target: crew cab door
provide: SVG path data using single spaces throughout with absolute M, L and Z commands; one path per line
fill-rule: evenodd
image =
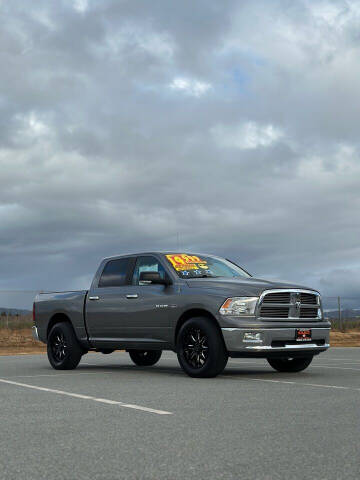
M 112 259 L 101 265 L 99 270 L 95 277 L 87 298 L 85 308 L 86 324 L 90 341 L 95 347 L 112 347 L 117 345 L 122 339 L 127 329 L 129 302 L 128 296 L 135 257 L 122 257 L 117 259 Z
M 131 283 L 128 289 L 129 293 L 132 297 L 129 302 L 128 317 L 127 324 L 130 332 L 135 333 L 138 340 L 142 342 L 146 341 L 154 343 L 171 343 L 173 340 L 174 331 L 179 309 L 178 302 L 179 298 L 178 288 L 175 284 L 167 285 L 150 284 L 140 281 L 140 276 L 141 272 L 159 272 L 161 277 L 169 276 L 169 274 L 159 258 L 151 255 L 137 257 Z

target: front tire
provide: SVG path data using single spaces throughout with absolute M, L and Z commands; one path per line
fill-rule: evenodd
M 291 372 L 293 373 L 302 371 L 306 369 L 312 362 L 313 356 L 308 357 L 304 357 L 286 358 L 266 358 L 271 367 L 280 372 Z
M 197 378 L 207 378 L 214 377 L 223 372 L 228 360 L 228 354 L 221 334 L 216 326 L 209 318 L 197 317 L 188 320 L 183 324 L 179 331 L 177 338 L 177 354 L 179 363 L 182 368 L 189 376 Z
M 160 349 L 160 351 L 154 350 L 129 350 L 128 352 L 132 361 L 138 366 L 151 366 L 156 364 L 159 360 L 161 356 L 162 352 Z
M 79 363 L 83 354 L 83 350 L 76 337 L 72 326 L 67 322 L 61 322 L 54 325 L 50 331 L 47 342 L 47 351 L 49 362 L 54 369 L 61 370 L 66 370 L 75 369 Z

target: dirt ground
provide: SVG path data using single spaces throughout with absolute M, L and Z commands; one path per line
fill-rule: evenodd
M 330 342 L 331 346 L 347 347 L 360 347 L 360 330 L 350 330 L 344 333 L 337 331 L 332 331 L 330 335 Z
M 0 329 L 0 355 L 32 354 L 38 353 L 42 353 L 46 352 L 46 345 L 40 342 L 33 340 L 31 333 L 31 329 L 12 330 L 2 328 L 4 329 Z
M 14 330 L 0 329 L 0 355 L 38 354 L 46 352 L 46 346 L 40 342 L 36 342 L 32 338 L 30 329 Z M 333 331 L 332 330 L 330 342 L 333 347 L 339 346 L 340 347 L 360 347 L 360 330 L 354 330 L 345 332 Z

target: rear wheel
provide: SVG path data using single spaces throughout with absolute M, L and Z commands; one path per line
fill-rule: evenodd
M 280 372 L 299 372 L 307 368 L 311 363 L 313 358 L 311 355 L 310 357 L 306 357 L 284 358 L 267 358 L 268 363 L 276 370 Z
M 177 338 L 177 353 L 179 362 L 184 371 L 190 376 L 199 378 L 214 377 L 223 371 L 228 361 L 228 355 L 221 335 L 217 327 L 209 319 L 201 317 L 197 317 L 187 320 L 182 326 L 179 331 Z
M 76 368 L 79 363 L 84 352 L 76 337 L 72 326 L 67 322 L 61 322 L 54 325 L 50 331 L 47 342 L 47 352 L 49 361 L 54 369 L 67 370 Z
M 161 357 L 162 351 L 154 350 L 129 350 L 128 352 L 132 361 L 137 365 L 140 366 L 151 366 L 157 363 Z

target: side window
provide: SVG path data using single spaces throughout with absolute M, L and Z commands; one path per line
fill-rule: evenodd
M 128 271 L 129 263 L 130 258 L 120 258 L 122 259 L 112 260 L 107 263 L 101 275 L 99 283 L 99 287 L 114 287 L 121 286 L 125 285 Z
M 134 285 L 148 285 L 141 282 L 139 282 L 139 277 L 141 272 L 149 271 L 154 272 L 160 272 L 161 278 L 165 278 L 165 270 L 161 263 L 155 257 L 149 256 L 142 257 L 138 257 L 136 263 L 133 276 L 132 283 Z

